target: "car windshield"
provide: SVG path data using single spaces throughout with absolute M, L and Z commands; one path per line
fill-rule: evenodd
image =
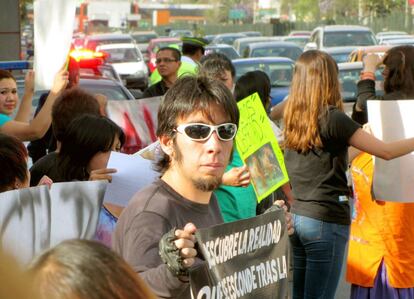
M 286 62 L 249 62 L 251 63 L 235 64 L 236 74 L 236 79 L 238 79 L 244 74 L 248 72 L 253 71 L 259 70 L 265 72 L 268 76 L 271 82 L 272 87 L 286 87 L 290 85 L 292 79 L 293 71 L 293 64 Z
M 363 31 L 348 31 L 340 32 L 334 31 L 336 32 L 325 32 L 324 36 L 324 40 L 323 42 L 325 47 L 330 47 L 351 46 L 364 46 L 375 45 L 376 41 L 374 36 L 371 32 Z
M 110 63 L 130 62 L 134 62 L 141 61 L 141 58 L 136 48 L 114 48 L 112 49 L 105 49 L 101 50 L 109 54 L 109 56 L 106 60 Z
M 275 46 L 277 47 L 270 47 L 253 49 L 251 55 L 251 57 L 286 57 L 291 59 L 295 61 L 302 53 L 302 52 L 299 48 L 291 47 Z
M 144 34 L 142 35 L 133 35 L 133 37 L 137 44 L 138 43 L 149 43 L 150 40 L 158 37 L 157 36 L 156 34 Z
M 309 38 L 307 37 L 287 37 L 289 38 L 285 38 L 284 41 L 296 43 L 295 44 L 302 48 L 304 48 L 304 47 L 309 40 Z

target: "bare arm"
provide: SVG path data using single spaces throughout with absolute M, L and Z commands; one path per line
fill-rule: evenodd
M 283 118 L 284 109 L 286 105 L 287 99 L 284 100 L 273 107 L 270 113 L 270 118 L 275 121 L 279 120 Z
M 18 111 L 14 119 L 16 121 L 25 122 L 29 122 L 32 106 L 32 101 L 34 93 L 34 73 L 31 69 L 26 75 L 25 79 L 25 83 L 24 94 L 21 101 Z
M 57 74 L 52 88 L 46 100 L 44 105 L 34 119 L 29 123 L 21 122 L 14 120 L 12 120 L 6 123 L 0 128 L 0 132 L 5 134 L 12 135 L 23 141 L 30 141 L 38 139 L 42 137 L 47 131 L 50 126 L 51 122 L 51 112 L 53 104 L 60 94 L 65 88 L 68 82 L 68 77 L 67 72 L 63 67 Z
M 407 154 L 414 151 L 414 138 L 411 138 L 388 143 L 386 143 L 376 138 L 372 135 L 368 133 L 361 129 L 359 129 L 350 137 L 349 144 L 362 151 L 376 156 L 385 160 L 390 160 Z

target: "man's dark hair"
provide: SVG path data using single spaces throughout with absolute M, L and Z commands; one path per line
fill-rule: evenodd
M 14 188 L 15 182 L 17 178 L 19 181 L 24 182 L 28 179 L 27 170 L 27 160 L 28 154 L 26 149 L 23 143 L 16 138 L 11 136 L 0 133 L 0 163 L 1 167 L 0 176 L 0 193 Z
M 100 115 L 100 107 L 98 102 L 94 96 L 86 92 L 79 88 L 72 88 L 63 92 L 61 96 L 57 99 L 52 108 L 52 124 L 53 132 L 57 140 L 61 141 L 65 133 L 66 128 L 71 121 L 75 118 L 83 114 L 89 114 Z
M 160 48 L 157 52 L 157 54 L 162 51 L 170 51 L 172 54 L 175 60 L 180 61 L 181 59 L 181 52 L 177 49 L 170 47 L 164 47 Z
M 239 118 L 239 111 L 236 103 L 229 89 L 221 82 L 212 78 L 201 76 L 184 76 L 178 80 L 166 93 L 158 111 L 158 122 L 157 137 L 166 136 L 175 139 L 177 122 L 180 118 L 184 118 L 195 112 L 201 111 L 207 117 L 211 119 L 211 111 L 212 105 L 217 104 L 229 116 L 229 122 L 234 123 L 238 126 Z M 162 173 L 166 171 L 170 164 L 170 157 L 165 154 L 157 161 L 156 170 Z
M 182 51 L 183 55 L 187 55 L 192 56 L 195 54 L 200 50 L 202 53 L 203 56 L 205 51 L 204 47 L 197 45 L 185 43 L 183 43 L 182 47 Z
M 228 57 L 221 53 L 210 53 L 210 54 L 203 56 L 200 60 L 201 67 L 199 72 L 204 75 L 212 77 L 217 77 L 221 75 L 225 71 L 229 71 L 232 77 L 235 78 L 235 70 L 234 66 L 231 61 Z

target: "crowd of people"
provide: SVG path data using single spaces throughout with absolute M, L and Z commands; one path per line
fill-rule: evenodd
M 366 56 L 352 119 L 343 110 L 337 64 L 327 53 L 316 50 L 305 51 L 297 60 L 288 98 L 272 110 L 270 106 L 270 78 L 261 71 L 248 72 L 236 80 L 234 66 L 226 56 L 215 53 L 203 56 L 205 43 L 202 39 L 192 38 L 183 43 L 183 54 L 175 48 L 165 47 L 158 50 L 156 57 L 158 80 L 144 92 L 145 97 L 163 96 L 158 112 L 157 134 L 159 151 L 153 164 L 160 178 L 135 194 L 126 207 L 105 203 L 101 209 L 95 240 L 68 240 L 36 257 L 22 274 L 13 272 L 7 280 L 24 280 L 27 289 L 0 287 L 0 297 L 28 298 L 27 291 L 34 298 L 190 298 L 189 269 L 203 262 L 195 236 L 197 229 L 254 217 L 275 206 L 284 210 L 292 254 L 293 274 L 292 299 L 310 298 L 331 299 L 335 297 L 348 240 L 349 248 L 347 279 L 352 285 L 351 299 L 385 298 L 414 298 L 414 232 L 411 212 L 414 208 L 413 203 L 395 203 L 376 200 L 372 188 L 373 156 L 388 160 L 414 152 L 414 138 L 385 143 L 372 135 L 365 125 L 367 121 L 367 99 L 392 100 L 411 99 L 414 93 L 414 46 L 402 46 L 391 48 L 382 60 L 375 54 Z M 0 192 L 60 182 L 106 180 L 110 182 L 117 169 L 107 168 L 111 151 L 122 151 L 125 135 L 121 128 L 105 115 L 105 101 L 77 87 L 78 75 L 63 68 L 56 74 L 52 89 L 44 95 L 35 117 L 29 121 L 35 74 L 28 72 L 25 81 L 25 93 L 19 106 L 15 78 L 8 71 L 0 71 Z M 259 203 L 251 179 L 255 170 L 244 162 L 234 141 L 237 135 L 240 115 L 237 103 L 254 93 L 258 94 L 275 137 L 283 150 L 289 181 Z M 384 97 L 375 95 L 375 69 L 384 64 Z M 10 257 L 0 255 L 0 286 L 5 282 L 6 270 L 12 262 Z M 280 171 L 268 161 L 264 171 Z M 179 71 L 185 64 L 191 64 L 191 72 Z M 353 193 L 349 189 L 348 169 L 351 173 Z M 33 155 L 33 166 L 28 170 L 29 154 Z M 25 148 L 24 141 L 33 141 L 29 151 Z M 279 118 L 283 126 L 279 127 L 272 121 Z M 354 212 L 350 207 L 353 198 Z

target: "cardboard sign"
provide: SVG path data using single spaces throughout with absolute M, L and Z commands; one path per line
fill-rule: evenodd
M 77 0 L 34 0 L 34 50 L 35 90 L 49 90 L 52 86 L 55 75 L 64 64 L 68 57 L 75 21 L 76 6 Z
M 409 154 L 389 161 L 374 157 L 373 195 L 376 200 L 403 202 L 414 202 L 414 153 Z M 368 101 L 368 112 L 369 124 L 375 137 L 386 142 L 391 142 L 414 137 L 414 120 L 412 113 L 414 110 L 414 100 L 401 100 L 397 101 Z
M 73 182 L 52 184 L 51 190 L 43 186 L 14 190 L 0 193 L 0 247 L 14 255 L 21 263 L 26 264 L 36 255 L 47 249 L 56 245 L 64 240 L 75 238 L 90 239 L 94 238 L 107 182 L 101 181 L 90 182 Z
M 129 154 L 133 154 L 149 145 L 157 140 L 156 131 L 158 123 L 157 118 L 158 108 L 161 101 L 161 97 L 152 97 L 154 98 L 149 98 L 132 101 L 128 100 L 122 101 L 108 101 L 107 108 L 107 113 L 109 118 L 122 128 L 126 136 L 126 140 L 123 148 L 123 152 Z
M 219 225 L 210 228 L 197 230 L 196 235 L 200 250 L 206 261 L 200 266 L 190 271 L 190 282 L 192 298 L 196 299 L 229 298 L 259 298 L 263 299 L 272 298 L 285 298 L 288 290 L 288 250 L 287 246 L 288 238 L 284 212 L 282 209 L 267 213 L 253 218 Z
M 240 114 L 239 128 L 236 137 L 236 145 L 242 160 L 247 164 L 251 176 L 252 184 L 256 193 L 259 202 L 274 191 L 279 187 L 289 181 L 284 161 L 283 154 L 279 147 L 278 142 L 271 127 L 270 122 L 258 94 L 256 93 L 238 102 Z

